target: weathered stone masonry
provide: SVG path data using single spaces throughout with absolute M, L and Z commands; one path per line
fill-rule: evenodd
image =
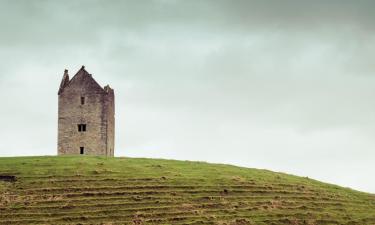
M 114 102 L 114 91 L 108 85 L 103 88 L 99 85 L 85 69 L 83 65 L 82 67 L 70 81 L 68 71 L 65 70 L 58 93 L 58 155 L 73 154 L 98 155 L 114 156 L 114 136 L 115 130 L 114 126 L 115 122 L 114 113 L 115 109 Z

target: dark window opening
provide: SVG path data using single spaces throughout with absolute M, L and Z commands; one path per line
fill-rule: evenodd
M 85 103 L 85 97 L 81 97 L 81 105 L 84 105 Z
M 85 132 L 86 130 L 86 124 L 78 124 L 78 131 L 81 132 Z
M 80 153 L 81 155 L 84 154 L 84 147 L 80 147 Z

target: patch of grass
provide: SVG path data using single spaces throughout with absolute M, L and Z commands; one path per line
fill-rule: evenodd
M 308 224 L 312 225 L 323 224 L 375 224 L 375 196 L 370 194 L 316 181 L 312 179 L 264 170 L 244 168 L 228 165 L 199 162 L 136 158 L 112 158 L 89 156 L 60 156 L 58 157 L 22 157 L 0 158 L 0 174 L 7 175 L 0 183 L 0 224 L 223 224 Z M 9 182 L 8 176 L 13 176 L 17 179 Z

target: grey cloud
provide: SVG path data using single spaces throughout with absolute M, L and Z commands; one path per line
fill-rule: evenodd
M 248 1 L 242 0 L 234 2 L 226 0 L 210 1 L 113 1 L 109 3 L 104 1 L 67 1 L 62 4 L 60 1 L 10 1 L 2 0 L 1 5 L 0 24 L 3 29 L 1 38 L 2 43 L 6 42 L 12 46 L 37 45 L 86 45 L 90 46 L 104 36 L 107 31 L 115 30 L 123 34 L 145 32 L 151 29 L 157 29 L 161 32 L 192 30 L 213 32 L 248 32 L 252 30 L 266 30 L 292 32 L 308 32 L 323 28 L 337 32 L 343 29 L 355 32 L 373 32 L 374 25 L 372 21 L 375 19 L 372 10 L 375 5 L 374 1 L 341 1 L 337 0 L 321 1 L 297 1 L 293 0 L 279 1 Z M 74 38 L 74 43 L 68 41 Z

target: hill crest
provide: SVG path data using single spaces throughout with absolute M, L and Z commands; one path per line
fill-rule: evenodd
M 0 158 L 0 175 L 9 177 L 0 180 L 0 224 L 174 224 L 324 224 L 375 224 L 375 196 L 306 178 L 263 170 L 246 168 L 228 165 L 186 161 L 136 158 L 117 158 L 70 156 L 57 157 L 22 157 Z

